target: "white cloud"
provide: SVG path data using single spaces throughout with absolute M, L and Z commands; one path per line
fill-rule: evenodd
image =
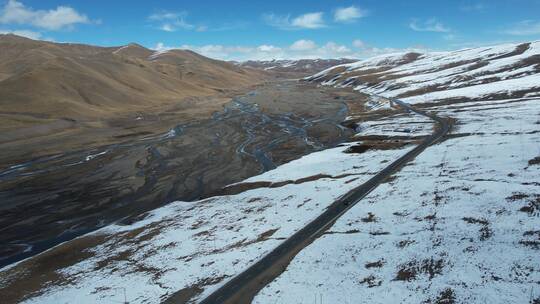
M 347 46 L 330 41 L 318 47 L 315 42 L 305 39 L 301 39 L 288 46 L 277 46 L 268 44 L 264 44 L 257 46 L 249 46 L 235 45 L 231 46 L 221 45 L 204 45 L 200 46 L 194 45 L 182 45 L 174 47 L 164 45 L 163 43 L 158 43 L 153 49 L 160 51 L 175 49 L 189 49 L 205 56 L 217 59 L 238 61 L 255 60 L 290 59 L 342 58 L 366 58 L 383 54 L 410 51 L 419 51 L 424 49 L 420 47 L 403 49 L 389 48 L 380 48 L 372 47 L 358 40 L 352 41 L 351 45 L 355 47 L 354 49 Z
M 154 48 L 152 48 L 156 51 L 166 51 L 172 49 L 171 47 L 167 47 L 163 42 L 158 42 Z
M 294 51 L 303 51 L 312 50 L 316 48 L 318 46 L 311 40 L 306 40 L 302 39 L 295 42 L 290 46 L 290 49 Z
M 147 19 L 156 24 L 156 28 L 168 32 L 174 32 L 181 29 L 186 30 L 193 30 L 202 31 L 206 30 L 206 26 L 196 26 L 187 22 L 186 20 L 187 12 L 178 12 L 160 11 L 162 12 L 155 13 L 149 16 Z
M 241 28 L 246 27 L 246 22 L 240 21 L 218 25 L 199 24 L 190 22 L 188 20 L 188 12 L 184 11 L 178 12 L 164 11 L 160 11 L 147 17 L 148 20 L 154 28 L 167 32 L 174 32 L 182 30 L 201 32 L 215 32 L 235 30 Z
M 261 45 L 257 47 L 257 50 L 262 52 L 269 53 L 277 53 L 282 51 L 282 49 L 278 47 L 271 45 Z M 244 48 L 245 51 L 249 50 Z
M 174 12 L 160 11 L 162 12 L 152 14 L 147 18 L 150 20 L 158 21 L 171 20 L 175 20 L 181 18 L 182 18 L 187 14 L 186 12 L 182 12 L 178 13 Z
M 290 19 L 290 15 L 284 16 L 280 16 L 272 13 L 262 14 L 262 19 L 269 25 L 275 27 L 285 29 L 289 29 L 291 28 Z
M 361 58 L 367 58 L 381 55 L 394 53 L 413 52 L 426 52 L 430 50 L 423 46 L 419 45 L 406 48 L 392 48 L 388 47 L 382 48 L 371 46 L 361 40 L 356 39 L 351 44 L 359 50 L 355 50 L 356 57 Z
M 526 20 L 519 22 L 502 31 L 503 34 L 511 35 L 516 36 L 523 36 L 540 35 L 540 21 L 529 20 Z
M 76 24 L 87 23 L 91 22 L 87 16 L 78 12 L 73 8 L 66 6 L 59 6 L 55 9 L 47 10 L 34 10 L 31 8 L 16 0 L 9 0 L 0 11 L 0 24 L 21 24 L 30 25 L 48 30 L 55 30 L 68 29 Z
M 171 25 L 166 23 L 166 24 L 161 25 L 159 28 L 160 29 L 167 32 L 174 32 L 176 29 Z
M 334 21 L 339 22 L 347 23 L 356 21 L 358 19 L 366 16 L 367 15 L 367 11 L 361 9 L 355 6 L 349 6 L 351 7 L 339 8 L 334 12 Z
M 196 31 L 199 32 L 204 32 L 208 30 L 208 26 L 204 25 L 200 25 L 196 27 Z
M 160 42 L 153 48 L 157 51 L 162 51 L 174 49 L 185 49 L 194 51 L 204 56 L 217 59 L 226 60 L 246 60 L 250 59 L 259 60 L 267 58 L 275 58 L 279 57 L 280 48 L 270 45 L 262 45 L 254 47 L 252 46 L 241 46 L 209 45 L 196 46 L 196 45 L 167 46 Z
M 353 41 L 352 45 L 357 48 L 361 48 L 360 49 L 365 47 L 367 45 L 361 40 L 357 39 Z
M 37 40 L 43 37 L 41 33 L 29 30 L 1 30 L 0 28 L 0 34 L 12 34 L 28 38 L 36 40 Z
M 467 12 L 471 12 L 478 11 L 478 12 L 483 11 L 487 8 L 486 7 L 484 4 L 480 3 L 474 3 L 472 4 L 464 5 L 460 7 L 460 10 Z
M 443 24 L 435 19 L 436 18 L 432 18 L 424 22 L 420 22 L 420 24 L 418 20 L 412 20 L 409 25 L 410 28 L 415 31 L 422 32 L 434 32 L 447 33 L 451 32 L 451 29 L 447 27 Z
M 73 9 L 69 7 L 60 6 L 55 10 L 50 10 L 42 15 L 34 21 L 34 24 L 39 27 L 51 30 L 58 30 L 67 26 L 79 23 L 89 23 L 89 19 L 84 15 L 79 14 L 78 12 Z
M 351 55 L 352 53 L 351 49 L 343 45 L 340 45 L 333 42 L 329 42 L 319 49 L 320 53 L 326 54 L 331 57 L 327 57 L 325 58 L 338 57 L 346 57 Z
M 291 24 L 295 27 L 310 29 L 315 29 L 325 27 L 325 24 L 323 20 L 323 13 L 321 12 L 316 12 L 314 13 L 309 13 L 301 15 L 293 19 Z
M 450 43 L 448 46 L 448 50 L 456 50 L 468 48 L 489 47 L 491 47 L 503 44 L 507 44 L 511 43 L 514 44 L 523 42 L 522 40 L 518 39 L 519 40 L 507 39 L 501 39 L 501 40 L 479 41 L 462 41 Z
M 444 34 L 443 39 L 448 41 L 452 41 L 456 39 L 456 35 L 451 33 L 445 35 Z
M 316 12 L 312 13 L 308 13 L 300 15 L 296 17 L 291 20 L 290 15 L 282 16 L 276 15 L 272 13 L 263 15 L 263 19 L 268 25 L 283 29 L 291 30 L 294 29 L 316 29 L 326 27 L 323 16 L 324 14 L 321 12 Z

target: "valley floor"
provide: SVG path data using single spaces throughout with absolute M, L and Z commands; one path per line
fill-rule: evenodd
M 537 180 L 540 168 L 539 99 L 526 99 L 472 102 L 428 107 L 424 109 L 457 119 L 454 129 L 445 141 L 429 148 L 337 221 L 325 234 L 298 254 L 284 272 L 256 296 L 255 303 L 297 303 L 314 301 L 352 303 L 359 298 L 374 303 L 418 303 L 423 301 L 441 303 L 489 302 L 493 303 L 526 302 L 533 296 L 540 296 L 540 270 L 537 259 L 540 242 L 538 227 L 540 211 L 540 185 Z M 200 300 L 308 223 L 340 196 L 367 180 L 390 162 L 414 147 L 415 137 L 429 134 L 433 124 L 417 114 L 390 111 L 383 117 L 359 123 L 357 137 L 365 140 L 371 136 L 390 139 L 405 133 L 410 139 L 382 150 L 354 148 L 362 145 L 351 143 L 314 153 L 232 186 L 246 190 L 240 193 L 193 202 L 176 202 L 151 212 L 132 225 L 112 225 L 62 245 L 16 265 L 2 269 L 0 295 L 10 303 L 57 303 L 76 297 L 80 303 L 105 303 L 122 299 L 124 288 L 130 303 L 182 302 Z
M 0 267 L 42 251 L 62 242 L 117 221 L 132 217 L 176 200 L 190 201 L 216 195 L 222 187 L 260 173 L 311 152 L 334 146 L 348 139 L 352 132 L 340 124 L 349 111 L 345 103 L 357 94 L 331 88 L 320 89 L 313 85 L 289 81 L 277 81 L 254 87 L 249 91 L 234 97 L 229 102 L 206 108 L 202 104 L 193 105 L 209 112 L 202 116 L 181 116 L 182 111 L 166 111 L 156 117 L 149 113 L 118 123 L 118 127 L 124 131 L 113 143 L 70 150 L 67 146 L 62 152 L 35 158 L 26 158 L 28 150 L 43 148 L 45 150 L 56 143 L 53 135 L 47 143 L 3 144 L 11 149 L 3 150 L 2 157 L 18 155 L 19 162 L 0 169 L 0 229 Z M 141 128 L 150 125 L 167 129 L 163 131 L 143 132 Z
M 443 142 L 429 148 L 345 214 L 325 234 L 299 253 L 283 273 L 255 297 L 254 303 L 298 303 L 314 301 L 352 303 L 359 298 L 371 303 L 483 303 L 527 302 L 540 295 L 540 268 L 537 261 L 540 245 L 539 217 L 540 213 L 539 154 L 540 100 L 532 98 L 509 100 L 468 102 L 434 106 L 423 106 L 425 110 L 456 119 L 453 131 Z M 202 299 L 235 275 L 241 272 L 316 217 L 337 198 L 366 181 L 389 163 L 413 148 L 418 139 L 432 132 L 433 123 L 414 113 L 385 111 L 383 115 L 368 120 L 353 116 L 361 143 L 347 143 L 335 148 L 313 153 L 229 187 L 243 190 L 239 194 L 221 196 L 193 202 L 175 202 L 140 217 L 138 222 L 111 225 L 0 271 L 0 294 L 7 303 L 61 303 L 74 298 L 81 303 L 108 303 L 122 300 L 125 291 L 129 303 L 194 302 Z M 366 147 L 372 138 L 393 144 Z

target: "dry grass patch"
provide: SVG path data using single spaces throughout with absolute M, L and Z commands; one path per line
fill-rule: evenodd
M 2 299 L 2 303 L 19 303 L 25 300 L 41 295 L 51 286 L 64 286 L 76 283 L 73 278 L 67 277 L 60 273 L 57 269 L 64 269 L 96 255 L 88 249 L 107 242 L 106 236 L 88 236 L 72 240 L 69 242 L 56 247 L 33 258 L 22 262 L 3 273 L 2 284 L 0 288 L 0 296 Z
M 444 261 L 441 259 L 435 259 L 431 258 L 429 259 L 425 259 L 419 262 L 414 260 L 402 265 L 398 271 L 395 278 L 396 281 L 411 281 L 416 279 L 419 275 L 423 274 L 427 275 L 430 280 L 434 278 L 437 275 L 441 275 L 444 267 Z
M 366 284 L 368 288 L 372 288 L 374 287 L 381 286 L 382 284 L 382 280 L 379 279 L 373 275 L 371 275 L 367 277 L 358 282 L 361 284 Z
M 538 156 L 528 161 L 528 165 L 530 166 L 535 165 L 539 165 L 540 163 L 540 156 Z
M 365 268 L 369 269 L 372 268 L 381 268 L 385 263 L 384 259 L 374 262 L 368 263 L 365 264 Z

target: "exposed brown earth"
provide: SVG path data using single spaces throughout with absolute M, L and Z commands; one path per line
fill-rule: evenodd
M 2 295 L 2 301 L 6 303 L 18 303 L 28 298 L 40 295 L 42 291 L 49 285 L 62 285 L 70 283 L 70 278 L 59 274 L 57 270 L 77 263 L 93 255 L 88 249 L 103 243 L 105 238 L 93 236 L 74 240 L 50 251 L 42 254 L 34 259 L 26 261 L 13 268 L 8 272 L 12 275 L 4 282 L 5 285 L 0 288 Z M 21 274 L 24 280 L 18 280 L 14 278 Z
M 335 176 L 330 175 L 326 174 L 318 174 L 316 175 L 310 176 L 302 178 L 295 180 L 288 180 L 276 182 L 261 181 L 255 182 L 246 182 L 238 183 L 231 185 L 225 187 L 219 191 L 219 195 L 233 195 L 241 193 L 249 190 L 261 188 L 275 188 L 282 187 L 286 185 L 295 184 L 301 184 L 303 183 L 321 179 L 338 179 L 356 175 L 354 174 L 347 174 Z

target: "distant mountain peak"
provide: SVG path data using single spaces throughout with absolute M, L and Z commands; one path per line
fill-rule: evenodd
M 358 60 L 341 58 L 342 59 L 322 59 L 319 58 L 315 59 L 297 59 L 299 60 L 287 59 L 258 60 L 251 60 L 237 63 L 237 65 L 270 71 L 279 73 L 294 74 L 297 76 L 313 74 L 331 67 L 342 64 L 355 62 Z
M 113 51 L 114 54 L 119 55 L 135 57 L 142 58 L 146 58 L 151 55 L 153 51 L 143 46 L 136 43 L 130 43 L 128 44 L 120 47 Z
M 147 50 L 149 49 L 137 43 L 133 42 L 130 43 L 125 46 L 132 48 L 138 48 Z

